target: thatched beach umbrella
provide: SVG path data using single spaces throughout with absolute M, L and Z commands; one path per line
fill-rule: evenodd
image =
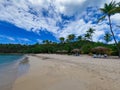
M 62 54 L 67 54 L 69 52 L 66 50 L 59 50 L 55 53 Z
M 77 55 L 79 55 L 81 50 L 79 49 L 73 49 L 71 52 Z
M 81 49 L 73 49 L 72 52 L 74 53 L 78 52 L 79 54 L 80 50 Z
M 94 53 L 99 54 L 107 54 L 109 51 L 109 49 L 105 47 L 101 46 L 99 46 L 92 49 L 93 54 Z

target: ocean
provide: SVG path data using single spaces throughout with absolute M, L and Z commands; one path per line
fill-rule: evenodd
M 14 62 L 19 60 L 23 55 L 13 55 L 5 54 L 1 54 L 0 57 L 0 65 L 5 64 L 13 63 Z
M 0 90 L 12 90 L 12 87 L 16 80 L 18 78 L 24 74 L 28 72 L 26 71 L 28 71 L 30 66 L 29 63 L 30 62 L 22 63 L 20 62 L 25 59 L 25 56 L 23 55 L 11 55 L 3 54 L 1 55 L 0 56 Z

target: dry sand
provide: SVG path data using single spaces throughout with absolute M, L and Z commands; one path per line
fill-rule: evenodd
M 89 56 L 84 55 L 80 56 L 70 56 L 64 55 L 46 54 L 38 54 L 36 55 L 31 55 L 27 56 L 29 57 L 30 68 L 29 72 L 25 75 L 17 79 L 14 85 L 13 86 L 13 90 L 120 90 L 120 60 L 118 59 L 96 59 Z

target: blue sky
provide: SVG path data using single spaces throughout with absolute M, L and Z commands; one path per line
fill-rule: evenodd
M 45 31 L 39 31 L 39 33 L 35 33 L 32 31 L 27 31 L 24 29 L 18 27 L 10 23 L 6 22 L 0 21 L 0 42 L 6 44 L 4 43 L 9 43 L 20 44 L 18 43 L 25 44 L 33 44 L 39 42 L 37 43 L 41 43 L 43 39 L 44 40 L 49 39 L 49 40 L 58 41 L 56 39 L 52 34 L 52 33 Z
M 96 23 L 98 19 L 102 14 L 99 10 L 100 7 L 103 7 L 104 3 L 108 3 L 111 1 L 109 0 L 100 0 L 96 2 L 96 0 L 47 0 L 1 0 L 0 3 L 0 43 L 14 43 L 29 44 L 33 44 L 37 42 L 41 43 L 43 41 L 41 40 L 46 40 L 46 39 L 58 42 L 59 37 L 67 37 L 67 35 L 71 34 L 75 34 L 76 36 L 80 35 L 84 35 L 88 29 L 92 27 L 92 28 L 96 29 L 95 33 L 93 36 L 93 40 L 95 41 L 99 41 L 104 42 L 103 37 L 104 33 L 109 31 L 109 27 L 107 19 L 105 21 L 101 22 L 98 24 Z M 120 40 L 120 28 L 116 27 L 116 25 L 120 25 L 120 15 L 116 14 L 111 17 L 112 19 L 113 29 L 114 29 L 117 40 Z M 120 2 L 120 0 L 116 0 L 114 1 Z M 113 44 L 113 41 L 109 42 Z

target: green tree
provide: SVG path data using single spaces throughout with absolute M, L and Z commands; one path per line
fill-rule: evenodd
M 112 27 L 111 18 L 110 19 L 111 15 L 114 15 L 116 13 L 111 10 L 115 10 L 116 6 L 117 5 L 115 1 L 113 1 L 109 3 L 110 4 L 105 3 L 104 7 L 100 9 L 104 14 L 100 19 L 101 20 L 105 19 L 106 15 L 108 17 L 110 29 L 111 32 L 114 40 L 115 42 L 115 44 L 119 53 L 119 59 L 120 57 L 120 49 L 118 45 L 118 43 L 115 37 Z
M 92 41 L 92 37 L 95 30 L 96 29 L 90 28 L 86 31 L 85 37 L 84 35 L 85 39 L 85 40 L 89 40 Z
M 87 40 L 90 40 L 91 39 L 91 35 L 87 32 L 84 37 L 86 41 Z
M 111 34 L 110 33 L 106 33 L 104 37 L 104 39 L 106 42 L 107 43 L 111 41 Z
M 120 2 L 118 3 L 116 3 L 116 7 L 109 12 L 110 13 L 115 13 L 113 14 L 120 13 Z
M 43 40 L 43 44 L 52 44 L 52 41 L 48 40 Z
M 75 35 L 73 34 L 69 34 L 71 35 L 67 35 L 69 36 L 67 37 L 70 42 L 75 40 Z
M 60 37 L 59 39 L 61 43 L 64 43 L 65 39 L 64 37 Z
M 110 11 L 110 14 L 111 12 L 117 14 L 115 13 L 120 13 L 120 2 L 118 3 L 117 3 L 115 8 Z M 115 25 L 118 27 L 120 27 L 120 25 Z
M 81 41 L 82 40 L 82 36 L 81 35 L 77 37 L 77 41 Z
M 87 32 L 89 34 L 89 38 L 92 42 L 92 37 L 95 30 L 96 29 L 90 28 L 89 28 Z

